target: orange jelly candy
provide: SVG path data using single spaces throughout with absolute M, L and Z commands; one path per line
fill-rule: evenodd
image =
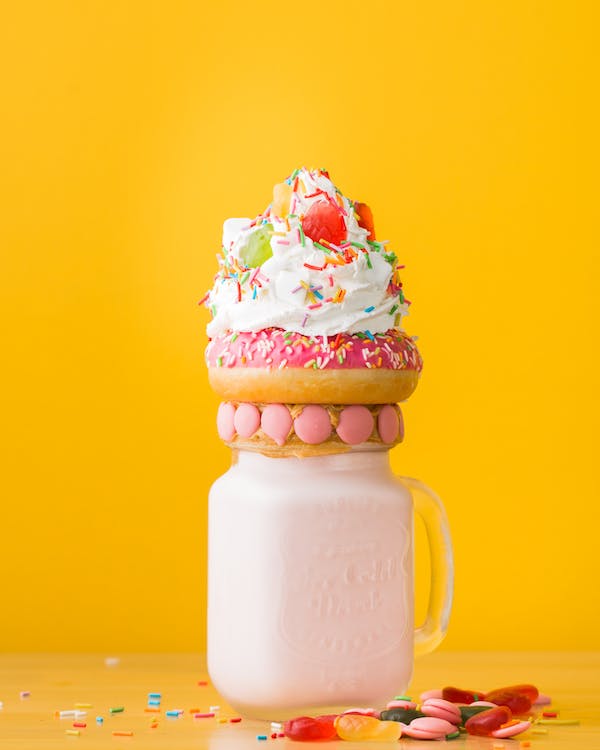
M 531 707 L 531 701 L 529 697 L 523 693 L 517 692 L 511 689 L 499 689 L 491 692 L 486 695 L 486 700 L 501 706 L 508 707 L 512 713 L 518 715 L 527 713 Z
M 367 229 L 369 233 L 367 239 L 373 241 L 376 239 L 373 215 L 369 206 L 366 203 L 356 202 L 354 204 L 354 210 L 359 217 L 358 222 L 360 227 Z
M 290 213 L 290 204 L 292 193 L 292 186 L 285 182 L 274 185 L 273 191 L 273 200 L 271 209 L 271 213 L 277 217 L 284 218 Z
M 402 728 L 400 722 L 388 721 L 381 721 L 375 718 L 367 716 L 355 714 L 341 714 L 335 721 L 335 728 L 340 738 L 344 740 L 355 741 L 366 740 L 395 741 L 400 738 Z

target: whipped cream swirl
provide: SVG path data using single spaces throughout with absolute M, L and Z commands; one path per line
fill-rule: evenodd
M 313 336 L 330 336 L 339 333 L 383 333 L 392 328 L 400 328 L 402 318 L 408 311 L 398 275 L 396 255 L 387 251 L 384 243 L 369 240 L 369 230 L 359 225 L 353 202 L 340 193 L 325 172 L 303 169 L 294 172 L 286 182 L 289 187 L 289 212 L 284 216 L 276 216 L 270 207 L 256 219 L 230 219 L 225 222 L 223 234 L 223 257 L 219 257 L 220 269 L 204 301 L 214 317 L 207 327 L 208 337 L 213 338 L 229 331 L 252 332 L 272 327 Z M 315 242 L 303 233 L 302 219 L 314 203 L 325 200 L 337 207 L 343 217 L 348 237 L 338 245 Z M 272 255 L 259 265 L 248 267 L 245 250 L 259 231 L 269 244 Z

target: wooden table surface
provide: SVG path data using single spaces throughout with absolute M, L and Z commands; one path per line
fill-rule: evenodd
M 120 655 L 117 666 L 107 666 L 105 655 L 73 654 L 4 654 L 0 659 L 0 750 L 54 750 L 60 748 L 150 748 L 176 750 L 189 748 L 219 750 L 255 748 L 276 743 L 298 748 L 303 746 L 286 739 L 258 741 L 257 734 L 271 734 L 270 723 L 245 720 L 240 723 L 219 722 L 217 718 L 193 720 L 188 711 L 196 708 L 207 712 L 210 706 L 220 705 L 219 719 L 238 715 L 218 695 L 210 684 L 201 687 L 199 681 L 208 680 L 202 656 L 195 654 Z M 523 653 L 475 652 L 463 653 L 442 651 L 417 660 L 410 692 L 415 697 L 423 690 L 448 684 L 485 690 L 521 682 L 532 682 L 552 698 L 560 719 L 579 719 L 579 725 L 535 725 L 532 730 L 511 740 L 496 740 L 466 736 L 452 741 L 451 748 L 473 750 L 520 750 L 527 741 L 534 750 L 570 749 L 600 750 L 600 653 L 578 652 L 545 652 Z M 72 719 L 56 719 L 55 711 L 75 708 L 76 703 L 91 704 L 79 735 L 67 735 L 66 730 L 73 731 Z M 161 714 L 145 713 L 148 692 L 162 693 Z M 415 748 L 425 744 L 417 740 L 402 739 L 399 743 L 378 742 L 375 747 Z M 325 744 L 332 750 L 351 750 L 369 744 L 336 741 Z M 185 709 L 185 714 L 179 718 L 167 719 L 164 712 L 169 709 Z M 134 731 L 132 737 L 115 737 L 112 731 Z M 123 705 L 124 712 L 111 715 L 108 708 Z M 152 717 L 158 717 L 158 727 L 150 728 Z M 103 725 L 96 724 L 96 716 L 104 716 Z

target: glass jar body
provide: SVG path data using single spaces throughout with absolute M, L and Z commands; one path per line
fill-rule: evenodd
M 217 690 L 239 711 L 257 718 L 285 718 L 303 712 L 343 707 L 381 705 L 408 686 L 412 674 L 414 630 L 413 561 L 413 503 L 409 491 L 390 470 L 387 450 L 302 458 L 269 458 L 257 453 L 239 452 L 229 470 L 213 484 L 209 499 L 208 669 Z

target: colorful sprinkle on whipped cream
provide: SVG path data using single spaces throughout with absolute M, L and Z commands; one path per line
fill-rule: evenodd
M 387 242 L 377 242 L 371 211 L 366 204 L 351 201 L 334 185 L 326 170 L 296 169 L 283 183 L 275 184 L 272 202 L 265 211 L 254 219 L 229 219 L 224 223 L 222 254 L 218 256 L 219 269 L 213 286 L 202 301 L 211 310 L 212 318 L 206 329 L 210 339 L 231 332 L 254 332 L 269 328 L 277 328 L 313 336 L 331 336 L 340 333 L 382 333 L 401 326 L 402 317 L 408 313 L 409 301 L 404 298 L 396 255 L 387 248 Z

